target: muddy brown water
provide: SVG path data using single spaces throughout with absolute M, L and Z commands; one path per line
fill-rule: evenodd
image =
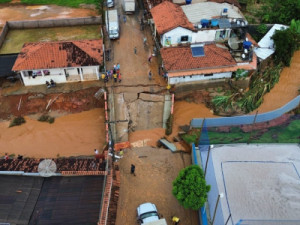
M 264 100 L 262 104 L 258 109 L 258 113 L 262 113 L 274 110 L 283 106 L 296 97 L 300 94 L 299 92 L 300 86 L 300 73 L 299 75 L 300 67 L 300 51 L 296 51 L 292 59 L 290 67 L 286 67 L 282 70 L 279 81 L 274 87 L 271 91 L 264 96 Z
M 95 148 L 102 149 L 105 142 L 104 113 L 104 109 L 98 109 L 67 115 L 56 118 L 53 124 L 42 122 L 26 117 L 26 123 L 19 126 L 8 128 L 10 122 L 0 122 L 0 156 L 2 156 L 6 153 L 16 155 L 20 154 L 26 157 L 34 157 L 39 158 L 48 157 L 55 158 L 58 156 L 70 156 L 93 155 Z

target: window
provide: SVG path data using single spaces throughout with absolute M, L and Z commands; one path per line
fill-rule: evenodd
M 185 36 L 181 36 L 181 37 L 180 41 L 183 42 L 187 42 L 189 38 L 187 35 Z
M 211 74 L 204 74 L 205 77 L 212 76 L 213 76 L 212 72 Z

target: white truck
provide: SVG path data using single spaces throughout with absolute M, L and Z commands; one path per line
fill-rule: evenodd
M 107 10 L 106 13 L 106 26 L 108 35 L 110 39 L 118 39 L 119 37 L 119 26 L 118 13 L 116 9 L 112 10 Z
M 160 218 L 157 209 L 155 205 L 149 202 L 141 204 L 137 207 L 138 223 L 141 225 L 167 225 L 166 221 L 164 218 Z
M 135 0 L 122 0 L 122 3 L 123 9 L 126 14 L 130 14 L 135 12 Z

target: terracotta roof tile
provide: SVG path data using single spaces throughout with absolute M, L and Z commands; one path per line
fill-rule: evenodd
M 21 70 L 42 69 L 58 68 L 67 67 L 89 66 L 94 65 L 101 65 L 103 62 L 103 55 L 102 40 L 101 39 L 97 40 L 85 40 L 73 41 L 49 42 L 25 43 L 12 69 L 12 70 L 17 71 Z
M 151 12 L 158 34 L 163 34 L 177 27 L 182 27 L 187 29 L 194 30 L 193 24 L 189 21 L 182 9 L 181 7 L 170 2 L 166 1 L 165 1 L 151 9 Z
M 248 63 L 244 63 L 231 66 L 223 67 L 209 68 L 201 69 L 201 68 L 193 70 L 178 71 L 170 72 L 168 74 L 169 77 L 177 77 L 193 75 L 200 74 L 220 73 L 221 73 L 238 71 L 237 70 L 239 69 L 250 70 L 250 71 L 258 69 L 257 68 L 257 57 L 254 52 L 252 61 Z
M 205 69 L 230 66 L 236 65 L 235 61 L 228 50 L 218 47 L 214 44 L 204 45 L 204 56 L 197 57 L 193 57 L 192 52 L 190 46 L 162 48 L 160 52 L 162 57 L 165 68 L 168 71 L 186 70 Z

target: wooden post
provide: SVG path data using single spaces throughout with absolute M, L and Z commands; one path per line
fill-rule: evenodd
M 252 124 L 252 131 L 251 129 L 250 134 L 247 144 L 249 144 L 252 138 L 252 134 L 254 126 L 256 122 L 257 114 L 258 116 L 258 112 L 257 110 Z

